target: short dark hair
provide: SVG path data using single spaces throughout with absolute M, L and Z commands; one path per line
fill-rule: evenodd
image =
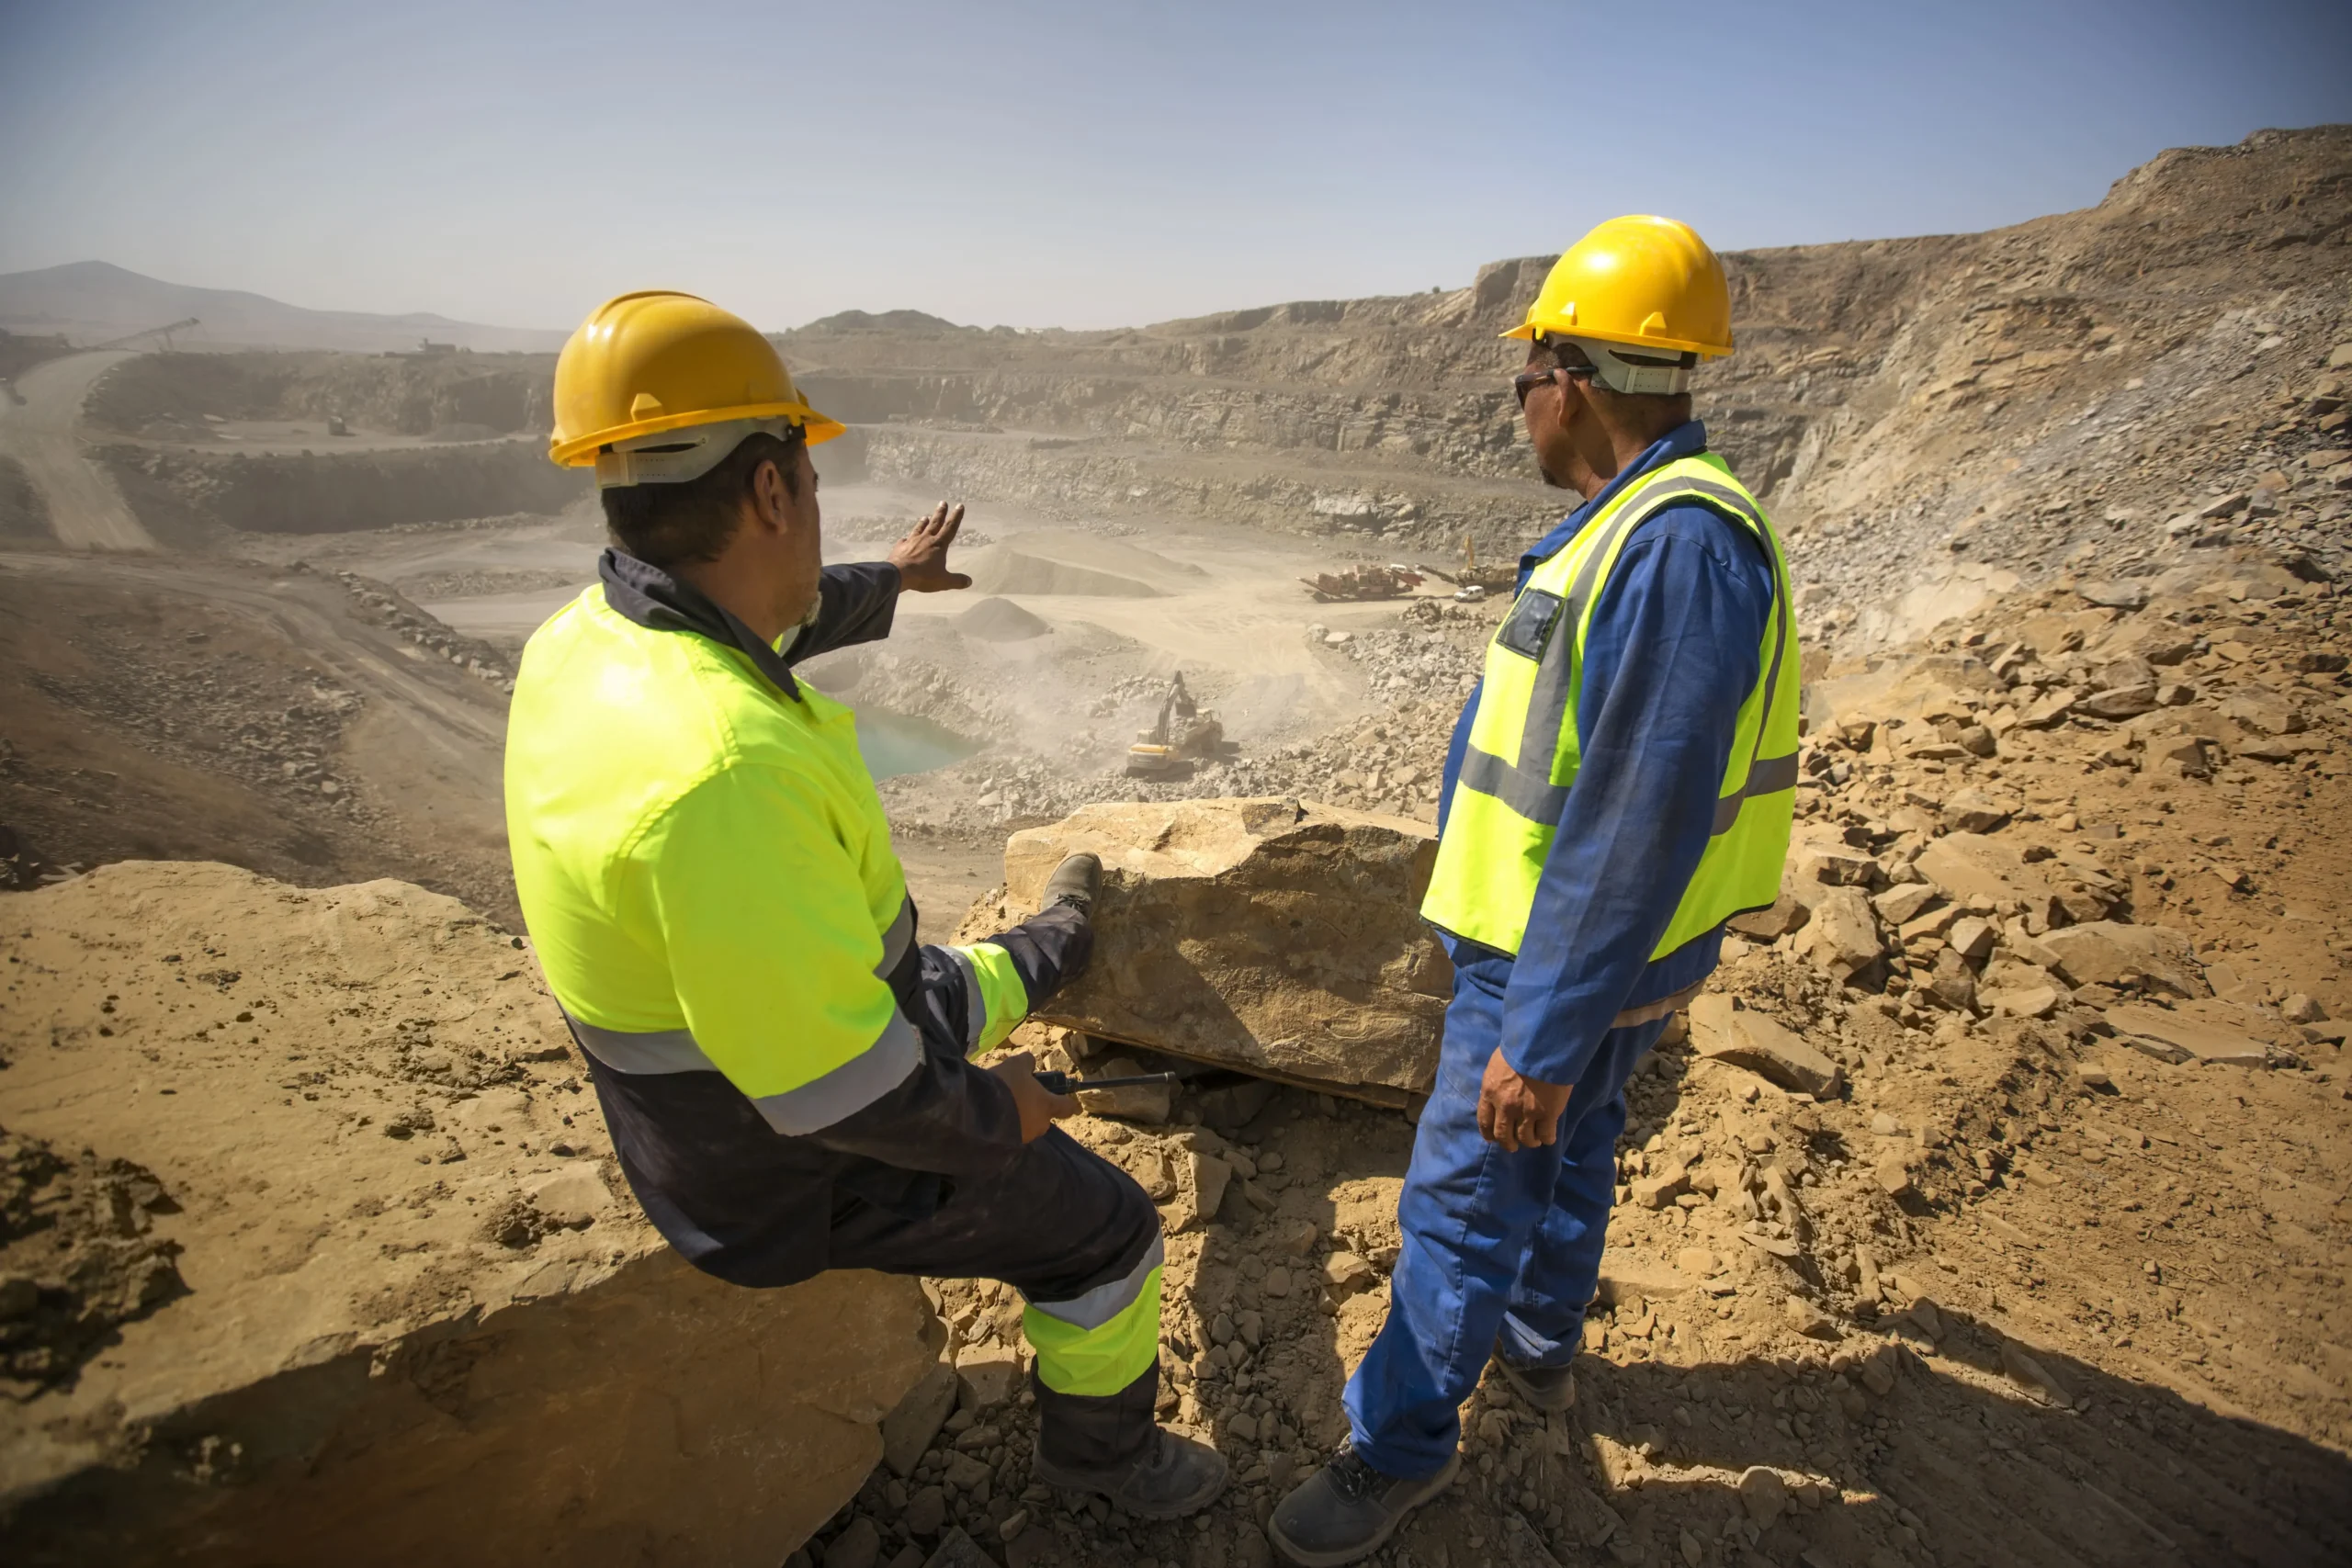
M 696 479 L 682 483 L 646 483 L 605 489 L 600 493 L 610 538 L 617 547 L 650 565 L 663 568 L 714 559 L 724 550 L 741 523 L 741 502 L 751 495 L 753 477 L 763 462 L 775 461 L 789 493 L 798 496 L 798 454 L 806 443 L 797 432 L 787 439 L 757 431 L 744 438 L 717 467 Z

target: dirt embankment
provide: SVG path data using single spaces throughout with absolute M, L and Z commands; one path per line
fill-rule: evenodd
M 128 863 L 6 901 L 0 1143 L 0 1552 L 23 1564 L 466 1563 L 676 1562 L 769 1568 L 847 1497 L 881 1452 L 877 1421 L 932 1360 L 937 1332 L 913 1281 L 843 1273 L 780 1292 L 734 1290 L 685 1267 L 634 1210 L 565 1032 L 521 944 L 451 899 L 389 881 L 308 893 L 219 865 Z
M 48 866 L 83 869 L 120 859 L 219 859 L 309 886 L 395 875 L 451 892 L 501 919 L 514 919 L 497 785 L 508 669 L 495 651 L 459 640 L 381 586 L 307 570 L 187 559 L 156 563 L 42 555 L 0 560 L 0 660 L 13 675 L 0 685 L 0 817 Z

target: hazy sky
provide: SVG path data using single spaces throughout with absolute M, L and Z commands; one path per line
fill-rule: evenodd
M 603 296 L 639 287 L 684 287 L 777 328 L 842 309 L 913 307 L 977 324 L 1108 326 L 1274 301 L 1461 287 L 1482 261 L 1559 249 L 1600 218 L 1646 209 L 1687 219 L 1721 248 L 1980 229 L 2097 202 L 2111 181 L 2167 145 L 2234 142 L 2255 129 L 2352 119 L 2352 6 L 2342 0 L 2015 0 L 1682 4 L 1088 3 L 540 4 L 232 0 L 0 0 L 0 272 L 97 257 L 175 282 L 251 289 L 311 308 L 435 311 L 477 321 L 567 328 Z

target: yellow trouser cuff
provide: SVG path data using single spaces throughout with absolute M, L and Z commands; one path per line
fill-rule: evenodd
M 1037 1377 L 1051 1391 L 1073 1395 L 1107 1396 L 1127 1387 L 1155 1364 L 1159 1349 L 1162 1269 L 1155 1267 L 1147 1275 L 1135 1301 L 1095 1328 L 1080 1328 L 1030 1305 L 1023 1313 L 1023 1329 L 1037 1355 Z

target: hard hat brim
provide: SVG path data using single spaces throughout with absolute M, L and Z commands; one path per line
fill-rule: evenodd
M 1499 335 L 1500 339 L 1532 341 L 1540 331 L 1565 337 L 1574 336 L 1623 344 L 1630 348 L 1695 353 L 1705 357 L 1726 357 L 1734 352 L 1732 344 L 1710 344 L 1689 340 L 1635 336 L 1593 330 L 1581 326 L 1555 325 L 1529 321 Z
M 783 418 L 799 423 L 807 445 L 815 446 L 844 434 L 847 426 L 800 402 L 772 402 L 750 404 L 631 422 L 562 441 L 550 441 L 549 457 L 560 467 L 594 467 L 600 449 L 606 446 L 671 431 L 737 420 Z

